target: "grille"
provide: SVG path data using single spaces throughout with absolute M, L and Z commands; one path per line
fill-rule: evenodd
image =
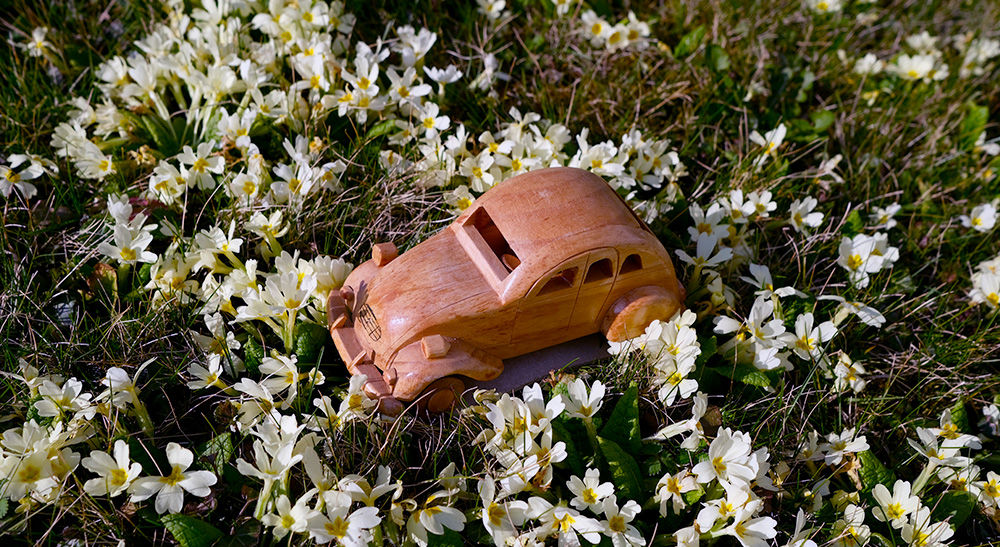
M 381 336 L 381 328 L 375 315 L 369 305 L 365 304 L 358 314 L 357 319 L 360 323 L 370 338 L 374 341 L 378 341 Z

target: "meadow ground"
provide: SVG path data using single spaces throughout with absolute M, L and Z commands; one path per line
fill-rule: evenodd
M 500 545 L 986 545 L 1000 541 L 1000 366 L 1000 241 L 996 229 L 1000 195 L 999 5 L 993 2 L 817 0 L 619 2 L 564 0 L 392 3 L 295 0 L 13 2 L 0 7 L 5 37 L 0 88 L 0 338 L 0 533 L 13 542 L 48 545 L 494 544 Z M 489 188 L 521 172 L 568 165 L 599 174 L 637 211 L 670 252 L 687 292 L 687 312 L 654 323 L 639 338 L 610 345 L 614 358 L 565 371 L 513 394 L 475 393 L 477 403 L 437 417 L 385 416 L 349 376 L 326 332 L 326 300 L 377 242 L 393 241 L 403 253 L 444 226 Z

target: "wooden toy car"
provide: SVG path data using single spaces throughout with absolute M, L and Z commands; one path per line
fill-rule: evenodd
M 685 295 L 666 249 L 605 181 L 588 171 L 571 168 L 551 168 L 518 175 L 488 190 L 449 226 L 400 256 L 391 242 L 374 245 L 371 259 L 358 266 L 327 302 L 330 333 L 351 374 L 367 374 L 366 393 L 380 400 L 380 411 L 394 416 L 403 410 L 403 401 L 417 400 L 420 407 L 433 413 L 449 409 L 470 381 L 491 381 L 504 371 L 503 360 L 601 331 L 612 342 L 639 336 L 653 319 L 668 319 L 683 306 Z

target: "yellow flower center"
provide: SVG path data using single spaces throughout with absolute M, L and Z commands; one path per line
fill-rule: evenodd
M 40 479 L 42 474 L 41 470 L 38 466 L 27 464 L 18 471 L 18 479 L 23 483 L 34 483 Z
M 596 494 L 592 488 L 586 488 L 582 494 L 582 498 L 587 504 L 592 504 L 597 502 L 597 498 Z
M 118 487 L 122 486 L 126 482 L 127 478 L 127 474 L 126 469 L 118 468 L 111 471 L 111 484 Z
M 174 465 L 172 468 L 171 474 L 165 477 L 161 477 L 159 480 L 169 486 L 174 486 L 178 483 L 185 479 L 185 477 L 182 471 L 179 466 Z
M 136 260 L 137 254 L 135 250 L 129 247 L 121 249 L 120 254 L 122 260 L 127 261 L 131 261 Z
M 848 257 L 847 263 L 849 270 L 856 270 L 862 266 L 864 262 L 860 254 L 853 254 Z
M 595 36 L 600 35 L 603 29 L 603 25 L 600 23 L 594 23 L 591 28 L 591 31 Z
M 107 160 L 105 159 L 100 162 L 98 166 L 100 171 L 109 171 L 111 163 Z
M 194 163 L 191 170 L 200 173 L 205 171 L 208 166 L 208 162 L 203 158 L 198 158 Z
M 886 511 L 887 517 L 891 520 L 895 520 L 900 518 L 904 516 L 905 512 L 902 507 L 900 503 L 893 503 L 888 506 Z
M 462 210 L 466 209 L 472 205 L 472 200 L 468 198 L 463 197 L 458 199 L 456 203 L 457 207 Z
M 572 525 L 575 521 L 571 514 L 567 513 L 562 517 L 555 519 L 555 523 L 557 528 L 561 533 L 565 533 L 570 531 Z
M 348 523 L 338 516 L 334 521 L 325 524 L 325 528 L 328 534 L 338 538 L 342 538 L 346 536 L 348 529 Z
M 252 195 L 256 190 L 256 184 L 250 180 L 246 180 L 243 185 L 243 192 L 248 195 Z
M 358 87 L 363 90 L 367 90 L 370 87 L 371 83 L 366 77 L 363 77 L 359 79 L 358 83 Z
M 12 170 L 7 170 L 5 177 L 9 182 L 14 183 L 19 182 L 21 178 L 20 175 Z
M 994 306 L 998 306 L 999 303 L 1000 305 L 1000 296 L 996 293 L 991 293 L 991 294 L 987 296 L 987 301 Z
M 609 519 L 608 526 L 611 531 L 617 533 L 624 533 L 626 530 L 626 524 L 624 518 L 620 515 L 615 515 Z
M 307 12 L 303 13 L 302 17 L 304 21 L 311 23 L 313 22 L 314 18 L 313 14 L 312 13 L 307 11 Z
M 493 526 L 497 527 L 501 526 L 503 520 L 507 514 L 503 507 L 494 502 L 490 506 L 487 511 L 487 515 L 490 522 Z
M 820 1 L 816 6 L 817 10 L 825 12 L 829 9 L 829 4 L 824 1 Z

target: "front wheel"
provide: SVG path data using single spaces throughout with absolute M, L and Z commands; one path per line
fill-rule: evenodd
M 668 320 L 678 311 L 684 308 L 681 297 L 659 286 L 645 286 L 630 291 L 617 300 L 608 311 L 602 323 L 602 331 L 608 340 L 612 342 L 621 342 L 641 335 L 652 321 L 658 319 L 662 321 Z
M 465 390 L 465 383 L 460 379 L 452 376 L 438 379 L 431 383 L 421 394 L 419 398 L 415 401 L 419 412 L 430 414 L 436 414 L 448 411 L 453 408 L 462 395 Z

